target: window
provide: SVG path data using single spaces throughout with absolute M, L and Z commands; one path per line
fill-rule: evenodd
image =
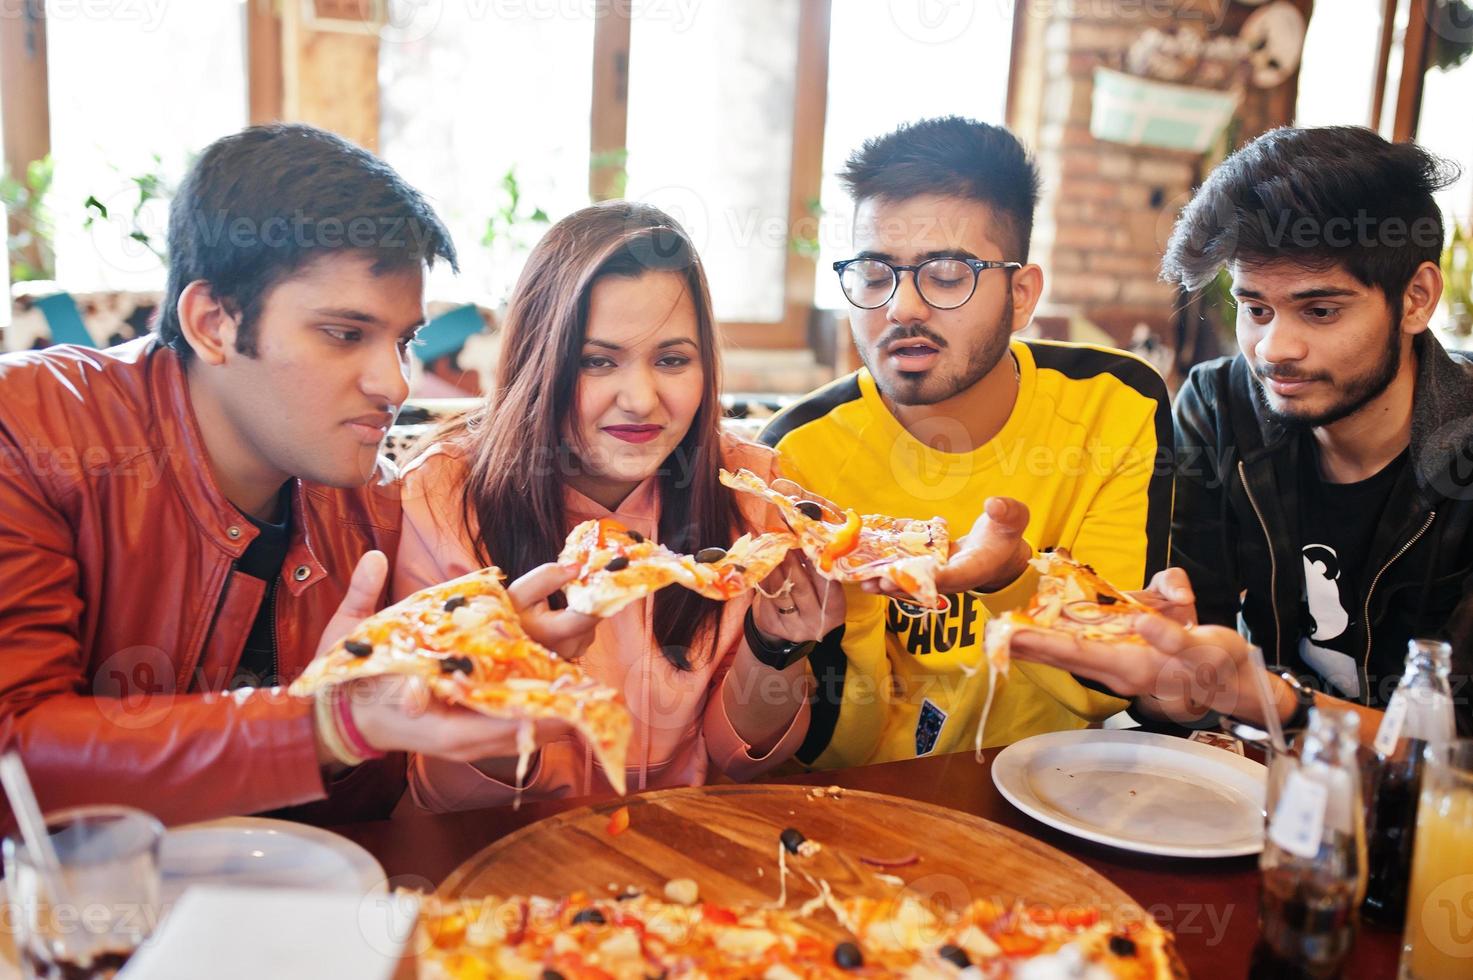
M 628 196 L 666 209 L 690 231 L 707 268 L 717 318 L 723 321 L 776 322 L 784 315 L 785 277 L 800 0 L 742 0 L 738 3 L 654 5 L 643 14 L 637 4 L 631 25 L 628 130 Z
M 1300 126 L 1351 125 L 1369 126 L 1376 75 L 1378 48 L 1384 0 L 1336 0 L 1333 10 L 1329 4 L 1319 4 L 1310 17 L 1300 69 L 1295 123 Z
M 133 179 L 155 175 L 177 183 L 200 148 L 246 125 L 246 76 L 244 50 L 244 7 L 239 0 L 195 0 L 189 3 L 111 7 L 109 17 L 98 17 L 95 5 L 65 5 L 47 11 L 51 143 L 55 169 L 49 201 L 56 227 L 57 279 L 73 291 L 100 289 L 162 289 L 166 273 L 157 255 L 129 236 L 138 191 Z M 162 250 L 167 220 L 166 201 L 156 199 L 138 217 L 137 228 Z M 98 213 L 83 206 L 91 196 L 107 207 L 113 219 L 84 227 L 87 217 Z
M 853 208 L 836 175 L 847 157 L 867 139 L 889 132 L 904 122 L 954 113 L 994 124 L 1004 124 L 1012 35 L 1012 4 L 936 4 L 931 0 L 893 0 L 877 4 L 834 3 L 832 16 L 819 230 L 816 305 L 827 309 L 847 308 L 831 264 L 849 256 Z
M 434 29 L 405 31 L 403 40 L 386 38 L 380 49 L 381 151 L 385 159 L 430 200 L 450 228 L 463 268 L 458 281 L 445 266 L 436 270 L 432 287 L 435 297 L 500 302 L 507 296 L 529 251 L 548 224 L 588 204 L 591 86 L 594 19 L 569 13 L 582 7 L 550 4 L 442 4 Z M 392 0 L 391 23 L 414 23 L 416 0 Z M 511 214 L 511 184 L 521 201 Z M 493 218 L 491 241 L 482 244 Z
M 1468 102 L 1473 93 L 1473 57 L 1449 71 L 1432 66 L 1425 76 L 1421 112 L 1418 127 L 1418 141 L 1429 150 L 1459 164 L 1462 169 L 1461 177 L 1454 185 L 1438 194 L 1437 198 L 1450 234 L 1454 218 L 1466 229 L 1473 223 L 1473 128 L 1468 125 Z

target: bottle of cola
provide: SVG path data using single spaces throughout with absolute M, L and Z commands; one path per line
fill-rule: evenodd
M 1370 778 L 1367 830 L 1369 851 L 1369 876 L 1363 914 L 1377 923 L 1401 927 L 1405 916 L 1424 750 L 1430 745 L 1440 745 L 1455 737 L 1454 712 L 1449 680 L 1451 649 L 1447 643 L 1433 640 L 1410 640 L 1404 673 L 1389 703 L 1375 742 L 1376 758 Z
M 1356 938 L 1366 878 L 1365 826 L 1357 756 L 1359 717 L 1354 712 L 1314 709 L 1297 755 L 1275 757 L 1270 781 L 1269 828 L 1261 858 L 1260 937 L 1250 964 L 1249 980 L 1329 980 L 1340 975 Z

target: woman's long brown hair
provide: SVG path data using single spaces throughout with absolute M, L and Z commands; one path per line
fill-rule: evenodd
M 562 437 L 574 412 L 592 288 L 606 276 L 636 277 L 655 270 L 682 275 L 696 310 L 704 393 L 689 431 L 658 471 L 660 508 L 659 541 L 679 553 L 692 553 L 705 546 L 729 544 L 739 516 L 730 492 L 719 483 L 719 363 L 714 320 L 705 273 L 687 233 L 657 207 L 616 200 L 582 209 L 554 225 L 532 252 L 512 294 L 501 333 L 502 342 L 495 384 L 484 406 L 447 435 L 459 439 L 470 464 L 462 502 L 466 529 L 479 528 L 475 543 L 480 561 L 497 564 L 511 579 L 558 555 L 566 535 L 563 479 L 576 451 Z M 668 662 L 686 671 L 711 643 L 721 605 L 682 588 L 668 588 L 655 594 L 653 632 Z

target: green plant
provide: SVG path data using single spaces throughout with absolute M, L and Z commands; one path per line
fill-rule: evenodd
M 126 178 L 136 187 L 137 195 L 126 215 L 118 215 L 94 195 L 89 195 L 84 203 L 84 227 L 91 229 L 96 221 L 123 223 L 127 237 L 141 245 L 157 257 L 162 264 L 167 265 L 166 243 L 148 232 L 144 227 L 143 216 L 150 204 L 156 201 L 167 203 L 177 191 L 177 187 L 164 173 L 161 157 L 157 154 L 151 154 L 153 168 Z
M 6 240 L 10 277 L 15 282 L 54 278 L 55 263 L 54 244 L 54 227 L 46 199 L 52 184 L 54 173 L 53 161 L 49 155 L 29 164 L 22 180 L 8 173 L 0 177 L 0 199 L 9 215 L 15 232 L 7 231 Z
M 610 197 L 616 199 L 625 197 L 627 192 L 628 174 L 627 170 L 628 152 L 625 147 L 593 153 L 590 158 L 590 165 L 593 170 L 610 170 L 608 188 Z
M 515 164 L 506 171 L 501 180 L 504 202 L 489 216 L 481 241 L 483 247 L 494 248 L 505 242 L 513 249 L 527 248 L 533 243 L 526 238 L 534 228 L 539 236 L 551 220 L 544 209 L 526 204 L 523 198 Z
M 1233 349 L 1236 342 L 1237 302 L 1232 293 L 1232 274 L 1224 267 L 1202 291 L 1200 299 L 1202 315 L 1216 335 L 1220 345 L 1229 350 Z
M 1455 69 L 1466 61 L 1473 52 L 1473 10 L 1465 0 L 1438 0 L 1431 12 L 1432 30 L 1430 37 L 1432 46 L 1428 64 L 1444 71 Z
M 816 260 L 819 254 L 821 245 L 819 237 L 819 231 L 824 210 L 818 198 L 810 198 L 805 205 L 807 215 L 794 230 L 790 240 L 790 247 L 795 254 L 811 260 Z
M 1459 222 L 1455 222 L 1452 236 L 1440 259 L 1444 283 L 1443 299 L 1456 324 L 1461 317 L 1464 322 L 1473 312 L 1473 234 Z

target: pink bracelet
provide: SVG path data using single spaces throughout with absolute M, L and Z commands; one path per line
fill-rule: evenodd
M 352 752 L 366 760 L 383 758 L 386 754 L 370 745 L 357 726 L 352 716 L 350 701 L 346 691 L 340 688 L 334 703 L 335 715 L 340 733 L 347 746 Z

